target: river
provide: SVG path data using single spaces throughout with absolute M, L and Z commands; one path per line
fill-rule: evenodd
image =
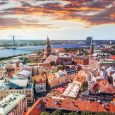
M 27 47 L 22 47 L 14 49 L 0 49 L 0 58 L 4 57 L 15 56 L 21 54 L 28 54 L 34 51 L 39 51 L 41 49 L 45 48 L 45 46 L 25 46 Z M 83 47 L 86 45 L 82 44 L 62 44 L 58 45 L 53 45 L 50 47 L 57 48 L 74 48 Z

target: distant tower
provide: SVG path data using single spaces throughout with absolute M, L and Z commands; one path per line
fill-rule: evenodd
M 14 48 L 15 44 L 15 40 L 13 35 L 12 47 L 13 46 Z
M 16 49 L 15 40 L 13 35 L 12 45 L 12 49 Z
M 90 47 L 93 39 L 92 37 L 87 37 L 86 40 L 86 45 Z
M 94 52 L 94 47 L 93 42 L 93 38 L 92 38 L 90 46 L 90 54 L 93 54 Z
M 49 56 L 51 52 L 51 48 L 49 38 L 47 35 L 46 46 L 46 54 L 44 55 Z

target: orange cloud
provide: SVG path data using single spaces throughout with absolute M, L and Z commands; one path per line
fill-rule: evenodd
M 20 1 L 20 2 L 21 5 L 19 6 L 9 8 L 1 10 L 2 12 L 0 13 L 1 17 L 7 16 L 9 14 L 13 16 L 13 15 L 18 14 L 21 16 L 21 15 L 26 14 L 32 16 L 42 16 L 44 19 L 44 16 L 50 16 L 54 18 L 56 20 L 69 20 L 79 22 L 79 21 L 90 25 L 97 25 L 102 24 L 115 23 L 115 5 L 114 0 L 62 0 L 54 2 L 51 2 L 51 1 L 47 3 L 47 0 L 46 1 L 46 3 L 44 2 L 40 4 L 39 5 L 39 1 L 36 0 L 35 4 L 31 2 L 28 2 L 28 0 L 23 0 L 25 1 Z M 20 22 L 18 17 L 15 17 L 15 21 L 14 18 L 2 18 L 2 20 L 0 23 L 0 27 L 12 27 L 17 26 L 24 27 L 31 27 L 29 28 L 36 27 L 53 27 L 50 25 L 45 24 L 43 25 L 41 24 L 38 18 L 38 22 L 33 24 L 27 20 L 29 24 L 27 25 L 26 23 L 25 25 L 21 23 Z M 18 2 L 19 2 L 18 0 L 15 1 Z M 38 23 L 39 21 L 39 25 Z

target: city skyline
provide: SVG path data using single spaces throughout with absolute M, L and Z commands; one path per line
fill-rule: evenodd
M 26 39 L 45 40 L 47 36 L 48 35 L 50 39 L 58 40 L 85 40 L 87 36 L 91 36 L 96 40 L 113 40 L 115 39 L 115 35 L 113 30 L 115 30 L 115 1 L 113 0 L 61 0 L 0 0 L 0 39 L 12 39 L 13 34 L 17 40 L 20 39 Z

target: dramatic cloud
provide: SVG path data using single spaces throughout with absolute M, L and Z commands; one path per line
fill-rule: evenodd
M 42 24 L 36 23 L 38 21 L 33 20 L 33 21 L 28 19 L 24 20 L 24 18 L 22 21 L 17 19 L 18 18 L 0 18 L 0 28 L 3 29 L 11 29 L 9 28 L 14 29 L 29 28 L 27 27 L 32 28 L 58 28 L 53 26 L 54 25 L 48 24 L 44 24 L 40 23 Z
M 48 22 L 43 24 L 38 18 L 36 21 L 32 21 L 31 17 L 41 16 L 44 20 L 45 17 L 44 16 L 50 17 L 52 18 L 52 22 L 56 20 L 67 20 L 79 22 L 87 24 L 91 26 L 92 25 L 97 25 L 104 24 L 115 23 L 115 1 L 113 0 L 1 0 L 0 3 L 0 28 L 4 26 L 5 27 L 14 27 L 18 26 L 23 27 L 21 26 L 30 27 L 45 27 L 43 28 L 49 27 L 49 28 L 54 26 L 52 24 L 50 20 L 50 25 Z M 22 16 L 27 15 L 31 19 L 26 19 Z M 8 15 L 13 15 L 10 17 L 8 17 Z M 16 15 L 21 15 L 18 17 L 16 17 Z

